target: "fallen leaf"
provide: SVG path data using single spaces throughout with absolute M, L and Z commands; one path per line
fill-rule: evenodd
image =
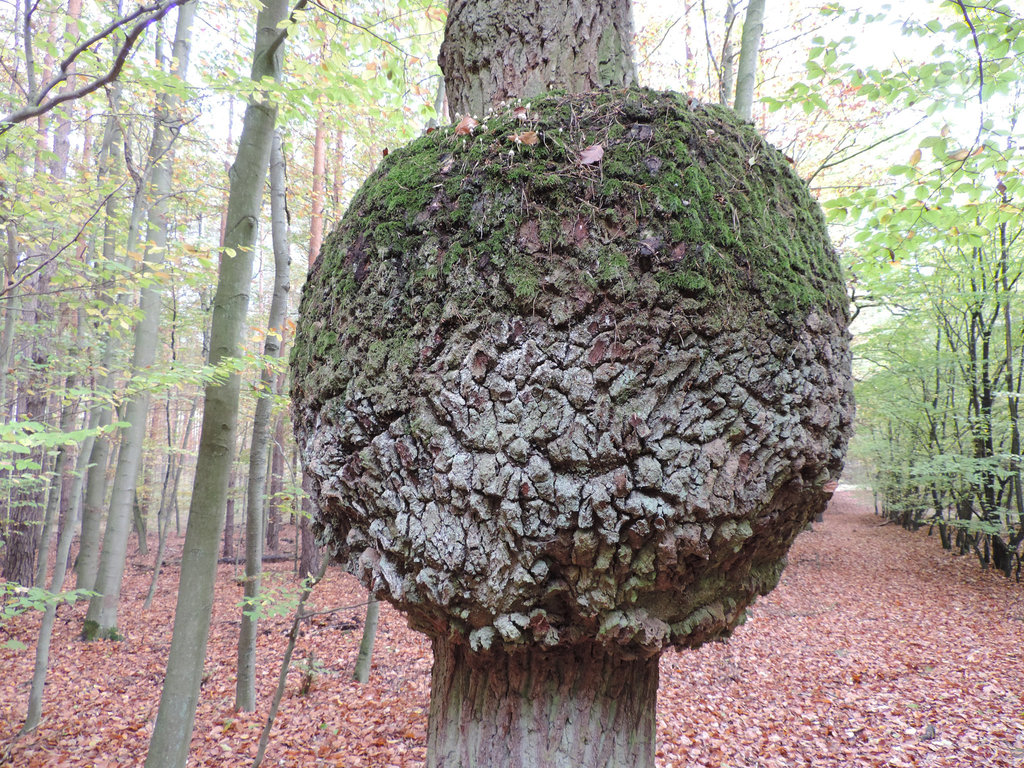
M 455 128 L 455 135 L 470 135 L 479 124 L 479 122 L 469 115 L 465 115 Z
M 514 117 L 521 121 L 525 122 L 528 118 L 528 108 L 524 106 L 519 106 L 514 109 L 512 113 Z
M 537 144 L 539 140 L 538 135 L 535 131 L 526 131 L 519 133 L 510 135 L 509 137 L 515 144 L 523 144 L 532 146 Z
M 580 158 L 580 162 L 585 165 L 595 164 L 600 162 L 602 160 L 604 153 L 603 147 L 599 144 L 595 144 L 587 147 L 581 152 Z

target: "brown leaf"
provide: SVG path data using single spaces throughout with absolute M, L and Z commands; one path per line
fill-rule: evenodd
M 525 122 L 528 118 L 528 111 L 527 107 L 523 106 L 519 106 L 514 109 L 512 113 L 515 118 L 521 121 Z
M 915 166 L 919 163 L 922 158 L 922 152 L 920 148 L 914 150 L 909 161 L 910 166 Z
M 469 115 L 465 115 L 455 128 L 455 135 L 470 135 L 479 124 L 479 122 Z
M 589 165 L 599 163 L 602 159 L 604 155 L 604 150 L 601 144 L 595 144 L 587 147 L 581 152 L 580 158 L 580 162 L 585 165 Z
M 538 134 L 534 131 L 523 131 L 523 132 L 509 135 L 510 140 L 517 144 L 523 144 L 531 146 L 535 145 L 539 142 Z

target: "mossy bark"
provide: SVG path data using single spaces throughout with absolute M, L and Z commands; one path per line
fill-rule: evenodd
M 480 116 L 499 104 L 519 97 L 529 99 L 555 89 L 575 93 L 606 87 L 627 87 L 636 79 L 630 44 L 633 33 L 629 0 L 572 0 L 512 2 L 505 0 L 455 0 L 451 6 L 438 62 L 444 74 L 447 97 L 451 114 L 470 114 Z
M 624 657 L 597 645 L 587 644 L 549 650 L 530 648 L 514 653 L 478 653 L 442 637 L 434 639 L 428 738 L 428 768 L 475 768 L 482 765 L 512 768 L 654 768 L 656 694 L 658 685 L 658 655 L 641 658 Z

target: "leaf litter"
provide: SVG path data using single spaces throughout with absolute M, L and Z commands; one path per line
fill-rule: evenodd
M 662 656 L 658 711 L 658 768 L 898 768 L 924 766 L 955 768 L 1020 768 L 1024 760 L 1024 586 L 979 568 L 976 560 L 953 557 L 939 548 L 937 538 L 880 524 L 864 497 L 846 491 L 836 494 L 824 521 L 798 537 L 779 588 L 751 608 L 749 621 L 727 642 Z M 181 540 L 175 540 L 153 609 L 142 612 L 151 560 L 133 556 L 123 591 L 122 643 L 78 641 L 85 604 L 60 607 L 55 629 L 42 723 L 31 735 L 16 737 L 25 714 L 39 616 L 22 615 L 0 629 L 0 641 L 21 640 L 29 651 L 0 649 L 0 766 L 135 766 L 143 762 L 156 713 L 169 643 Z M 264 766 L 424 766 L 431 655 L 429 641 L 409 629 L 400 614 L 383 604 L 370 682 L 363 687 L 351 680 L 365 609 L 360 606 L 314 616 L 304 624 Z M 221 564 L 205 672 L 189 766 L 250 766 L 273 692 L 291 618 L 285 614 L 261 620 L 257 656 L 257 713 L 234 712 L 234 671 L 241 590 L 234 567 Z M 367 594 L 353 578 L 333 567 L 311 598 L 313 611 L 362 604 Z M 287 564 L 268 565 L 270 584 L 298 591 Z M 300 697 L 304 666 L 314 671 L 310 694 Z

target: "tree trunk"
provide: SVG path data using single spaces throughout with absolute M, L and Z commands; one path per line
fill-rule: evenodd
M 532 0 L 512 3 L 505 0 L 452 0 L 438 62 L 444 74 L 450 113 L 481 116 L 490 108 L 518 97 L 527 99 L 555 88 L 578 92 L 604 87 L 626 87 L 637 80 L 631 49 L 633 31 L 630 0 L 596 0 L 592 2 Z
M 547 651 L 530 647 L 519 653 L 473 653 L 465 646 L 440 638 L 433 641 L 434 665 L 432 673 L 428 739 L 428 768 L 468 768 L 478 766 L 501 766 L 505 768 L 654 768 L 658 658 L 628 659 L 606 652 L 598 645 L 584 645 Z
M 225 519 L 222 537 L 223 541 L 222 548 L 222 557 L 227 558 L 235 558 L 234 538 L 235 518 L 234 514 L 235 508 L 235 499 L 232 492 L 235 486 L 234 472 L 230 472 L 229 476 L 227 492 L 227 497 L 225 505 Z
M 91 600 L 83 629 L 85 639 L 117 636 L 116 624 L 132 517 L 132 506 L 142 457 L 149 407 L 149 390 L 144 389 L 128 397 L 124 419 L 129 423 L 122 436 L 95 589 L 98 595 Z M 165 93 L 157 104 L 148 161 L 153 169 L 152 190 L 156 198 L 149 212 L 148 241 L 144 262 L 147 274 L 163 262 L 166 249 L 168 227 L 166 215 L 172 180 L 171 146 L 177 134 L 176 95 Z M 144 375 L 154 361 L 159 343 L 159 328 L 161 308 L 160 282 L 151 276 L 142 288 L 139 305 L 142 318 L 136 326 L 132 362 L 132 378 Z M 191 40 L 191 26 L 197 4 L 187 3 L 179 7 L 173 50 L 174 72 L 181 80 L 187 75 Z
M 208 640 L 216 572 L 218 534 L 222 529 L 228 477 L 233 459 L 240 385 L 237 373 L 223 382 L 209 382 L 205 389 L 204 412 L 195 477 L 186 532 L 171 647 L 156 722 L 146 761 L 147 768 L 184 767 L 190 744 Z M 220 258 L 217 289 L 212 318 L 210 364 L 214 366 L 239 355 L 248 309 L 256 235 L 277 110 L 257 89 L 246 109 L 237 155 L 231 170 L 226 233 Z M 285 32 L 278 27 L 288 17 L 287 0 L 266 0 L 259 12 L 251 78 L 257 83 L 265 77 L 280 78 L 281 50 Z
M 273 404 L 277 391 L 277 376 L 271 368 L 265 367 L 261 375 L 261 388 L 254 415 L 247 489 L 246 562 L 243 607 L 237 653 L 236 708 L 242 711 L 253 711 L 255 707 L 255 656 L 257 617 L 252 613 L 261 585 L 264 531 L 266 479 Z M 280 134 L 274 135 L 270 165 L 272 234 L 275 266 L 274 288 L 263 355 L 275 360 L 281 353 L 288 300 L 290 264 L 285 186 L 285 165 Z
M 736 90 L 734 109 L 744 120 L 751 120 L 754 91 L 763 24 L 765 0 L 749 0 L 742 31 L 741 48 L 737 71 Z
M 285 470 L 283 445 L 284 441 L 284 419 L 279 416 L 275 430 L 275 435 L 271 451 L 271 465 L 268 516 L 266 528 L 266 548 L 272 552 L 277 552 L 280 547 L 281 507 L 281 494 L 283 490 L 283 474 Z
M 363 633 L 352 678 L 363 685 L 368 681 L 379 618 L 379 601 L 371 597 L 367 605 Z

